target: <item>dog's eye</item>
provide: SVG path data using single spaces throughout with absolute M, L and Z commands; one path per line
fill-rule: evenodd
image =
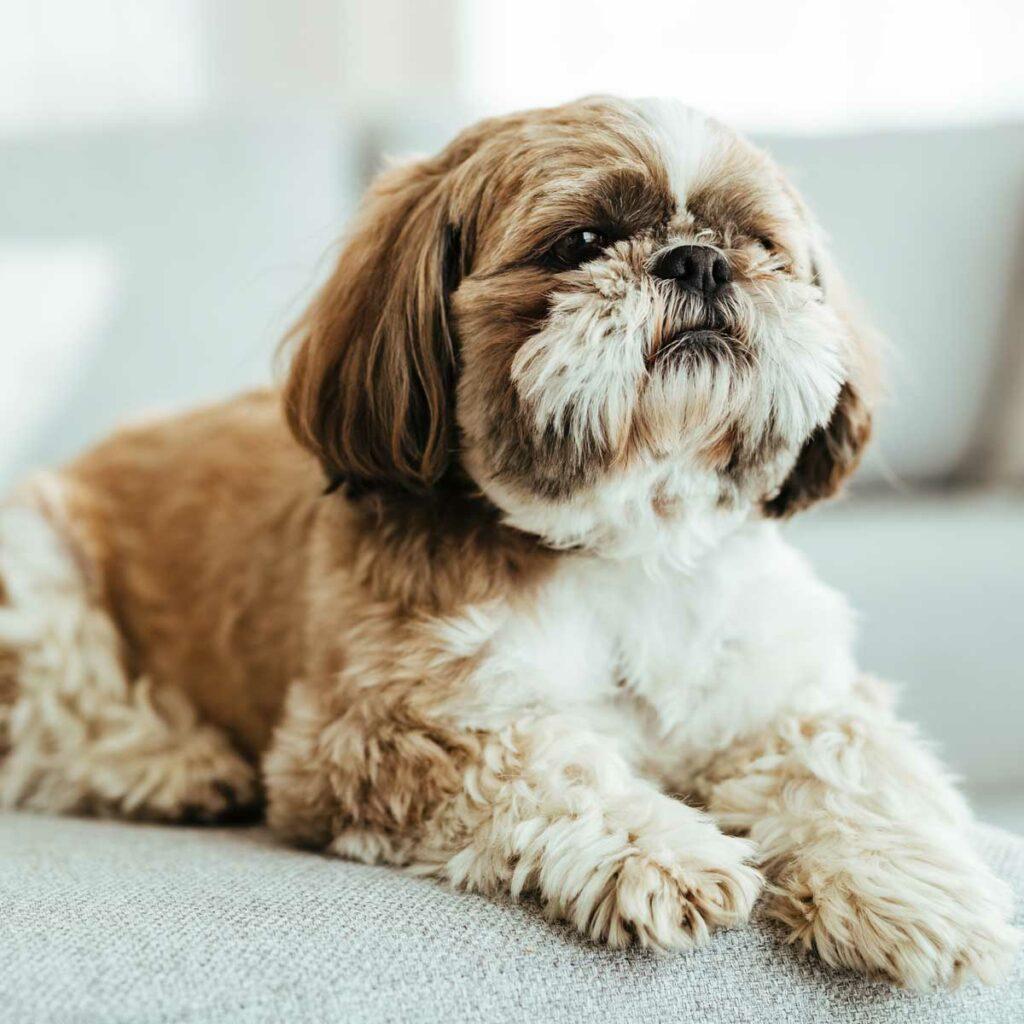
M 771 238 L 766 236 L 760 236 L 756 238 L 757 244 L 764 249 L 771 261 L 768 265 L 769 272 L 790 272 L 792 268 L 791 258 L 781 245 Z
M 599 257 L 610 241 L 606 235 L 594 229 L 578 229 L 562 237 L 551 249 L 549 253 L 552 262 L 561 268 L 566 269 L 574 268 Z

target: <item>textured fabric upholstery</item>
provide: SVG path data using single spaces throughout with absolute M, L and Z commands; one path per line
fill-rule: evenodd
M 694 954 L 660 958 L 640 951 L 612 952 L 587 945 L 542 919 L 533 906 L 500 904 L 385 869 L 344 863 L 281 847 L 262 829 L 223 830 L 146 827 L 109 822 L 0 815 L 0 1019 L 7 1024 L 157 1024 L 255 1024 L 394 1022 L 398 1024 L 631 1022 L 909 1024 L 1020 1024 L 1024 1019 L 1024 963 L 1019 961 L 1011 981 L 996 989 L 971 986 L 954 994 L 912 995 L 824 968 L 795 948 L 782 946 L 769 924 L 718 935 L 710 946 Z M 1024 841 L 987 828 L 978 837 L 994 868 L 1015 885 L 1019 908 L 1024 891 Z

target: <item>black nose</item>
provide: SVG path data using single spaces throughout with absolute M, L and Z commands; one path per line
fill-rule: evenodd
M 710 298 L 724 285 L 732 279 L 732 272 L 728 262 L 717 250 L 709 246 L 695 245 L 680 245 L 659 256 L 652 270 L 655 276 L 676 281 L 685 288 L 701 293 Z

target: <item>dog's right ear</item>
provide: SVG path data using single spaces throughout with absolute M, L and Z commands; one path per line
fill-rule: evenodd
M 452 406 L 456 356 L 448 312 L 447 293 L 457 286 L 464 255 L 459 251 L 459 232 L 450 221 L 445 165 L 440 158 L 403 166 L 382 174 L 371 188 L 332 275 L 289 337 L 295 348 L 283 393 L 286 419 L 296 439 L 319 458 L 332 488 L 346 481 L 360 491 L 388 485 L 417 491 L 429 488 L 446 471 L 454 433 Z

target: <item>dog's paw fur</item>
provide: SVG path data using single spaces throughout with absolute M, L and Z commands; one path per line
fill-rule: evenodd
M 767 896 L 767 912 L 787 926 L 791 940 L 813 949 L 830 965 L 842 966 L 916 990 L 955 987 L 972 977 L 991 985 L 1001 980 L 1008 971 L 1021 942 L 1021 932 L 1009 923 L 1011 908 L 1010 890 L 974 858 L 961 858 L 939 842 L 908 841 L 901 852 L 888 851 L 883 855 L 863 851 L 857 859 L 845 857 L 832 864 L 802 860 L 774 879 Z
M 700 857 L 684 851 L 673 853 L 630 852 L 619 864 L 585 928 L 591 938 L 617 948 L 635 943 L 659 952 L 690 949 L 706 943 L 715 929 L 738 926 L 746 921 L 764 882 L 759 872 L 748 864 L 753 848 L 748 842 L 720 835 L 709 858 L 705 849 Z
M 256 773 L 253 767 L 233 751 L 212 746 L 209 750 L 197 749 L 192 757 L 186 755 L 169 759 L 165 774 L 154 788 L 144 793 L 135 809 L 138 817 L 186 823 L 215 823 L 250 820 L 259 814 L 259 797 Z

